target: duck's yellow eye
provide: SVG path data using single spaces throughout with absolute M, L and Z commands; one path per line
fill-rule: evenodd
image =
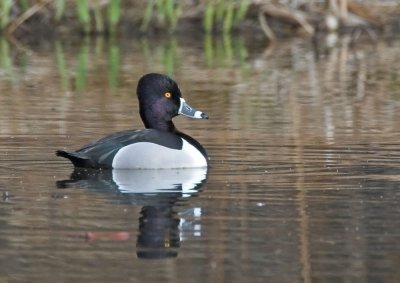
M 167 92 L 163 95 L 167 98 L 171 98 L 171 96 L 172 96 L 170 92 Z

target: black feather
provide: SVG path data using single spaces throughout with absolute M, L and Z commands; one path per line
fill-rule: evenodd
M 87 167 L 92 168 L 94 167 L 90 159 L 87 157 L 77 152 L 69 152 L 61 150 L 57 150 L 56 153 L 57 156 L 63 157 L 68 159 L 72 162 L 75 167 Z

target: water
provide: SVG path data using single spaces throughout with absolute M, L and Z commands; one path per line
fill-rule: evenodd
M 0 193 L 0 282 L 364 282 L 398 282 L 400 258 L 400 192 L 400 131 L 398 125 L 400 118 L 400 41 L 372 42 L 353 42 L 348 37 L 328 44 L 322 38 L 316 41 L 298 40 L 270 45 L 249 46 L 239 39 L 197 41 L 179 38 L 154 41 L 136 40 L 110 42 L 99 40 L 12 45 L 1 40 L 0 65 Z M 75 149 L 90 141 L 115 131 L 142 127 L 137 110 L 135 91 L 137 81 L 142 74 L 155 71 L 172 74 L 178 81 L 185 98 L 191 105 L 208 113 L 211 120 L 201 121 L 179 117 L 175 119 L 176 127 L 202 142 L 212 160 L 208 170 L 150 172 L 126 174 L 119 172 L 75 172 L 68 162 L 53 155 L 56 149 Z

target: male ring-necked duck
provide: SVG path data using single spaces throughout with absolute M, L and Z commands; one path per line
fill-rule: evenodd
M 201 144 L 191 137 L 177 130 L 172 122 L 172 118 L 180 114 L 188 117 L 200 119 L 209 119 L 206 114 L 189 106 L 182 97 L 176 82 L 167 76 L 161 74 L 151 73 L 142 77 L 138 82 L 137 91 L 140 115 L 146 129 L 138 130 L 128 130 L 112 134 L 89 144 L 76 151 L 70 152 L 58 150 L 55 155 L 70 159 L 75 167 L 127 169 L 150 169 L 204 167 L 208 166 L 208 156 Z

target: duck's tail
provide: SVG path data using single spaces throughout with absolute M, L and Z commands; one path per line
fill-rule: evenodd
M 75 167 L 92 167 L 89 158 L 77 152 L 69 152 L 62 150 L 57 150 L 56 153 L 57 156 L 63 157 L 68 159 L 72 162 Z

